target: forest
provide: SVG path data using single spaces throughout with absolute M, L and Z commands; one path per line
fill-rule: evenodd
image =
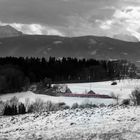
M 4 58 L 0 58 L 0 93 L 4 93 L 22 91 L 23 87 L 27 89 L 28 86 L 34 83 L 38 83 L 44 81 L 48 81 L 52 83 L 61 83 L 82 82 L 90 82 L 101 81 L 118 79 L 127 78 L 136 78 L 137 76 L 137 67 L 133 64 L 125 60 L 116 60 L 112 61 L 102 60 L 88 59 L 66 58 L 64 57 L 60 59 L 56 59 L 55 57 L 50 57 L 48 60 L 44 58 L 36 58 L 30 57 L 32 58 L 25 57 L 27 58 L 21 57 L 2 57 Z

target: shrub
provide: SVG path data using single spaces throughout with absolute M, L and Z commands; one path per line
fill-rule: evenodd
M 71 108 L 70 107 L 66 105 L 66 104 L 62 102 L 63 103 L 59 103 L 53 104 L 55 103 L 50 102 L 47 107 L 48 107 L 49 110 L 47 111 L 54 111 L 63 110 Z
M 53 103 L 51 101 L 47 101 L 47 111 L 52 111 L 53 109 Z
M 64 102 L 61 102 L 59 103 L 58 104 L 59 107 L 66 105 Z
M 27 99 L 25 100 L 25 104 L 18 102 L 18 99 L 15 97 L 13 97 L 13 98 L 5 103 L 2 102 L 3 104 L 3 108 L 1 107 L 1 101 L 0 104 L 0 111 L 1 115 L 15 115 L 19 114 L 32 113 L 40 113 L 46 111 L 55 111 L 69 109 L 70 107 L 63 102 L 57 103 L 52 103 L 51 101 L 43 102 L 41 99 L 37 98 L 31 105 L 29 99 Z
M 71 108 L 74 109 L 78 108 L 79 107 L 78 103 L 74 103 Z
M 3 113 L 2 115 L 12 115 L 25 114 L 26 113 L 26 109 L 24 104 L 23 103 L 19 103 L 19 102 L 16 104 L 12 102 L 12 103 L 8 101 L 7 101 L 4 106 Z
M 10 99 L 10 104 L 13 105 L 13 104 L 16 105 L 18 104 L 18 98 L 15 96 Z
M 25 105 L 26 111 L 27 113 L 30 105 L 30 99 L 28 98 L 25 99 Z
M 34 106 L 35 105 L 31 104 L 28 109 L 27 112 L 30 113 L 34 113 L 35 111 Z
M 50 102 L 52 101 L 47 101 L 47 107 L 46 105 L 48 113 L 50 111 L 56 111 L 60 110 L 61 102 L 59 106 L 59 103 L 55 103 L 57 104 Z
M 65 84 L 57 84 L 53 86 L 53 88 L 56 92 L 57 93 L 64 93 L 62 94 L 68 93 L 72 93 L 70 89 L 71 88 L 67 88 L 69 87 Z
M 130 96 L 130 98 L 133 103 L 133 105 L 140 105 L 140 89 L 138 88 L 137 88 L 133 91 L 132 92 Z
M 61 102 L 57 104 L 58 110 L 63 110 L 71 108 L 63 102 Z
M 6 102 L 3 115 L 17 115 L 18 114 L 17 105 L 15 104 L 11 104 L 8 102 Z
M 130 99 L 124 99 L 121 104 L 121 105 L 125 105 L 126 106 L 130 105 Z
M 81 108 L 92 108 L 99 107 L 97 105 L 90 103 L 84 103 L 86 104 L 82 104 L 78 107 Z
M 85 103 L 87 104 L 82 104 L 78 107 L 83 108 L 91 108 L 91 104 Z
M 110 84 L 112 85 L 117 85 L 117 81 L 116 83 L 115 81 Z
M 97 108 L 99 106 L 95 104 L 92 104 L 93 109 L 94 108 Z
M 5 106 L 3 101 L 0 100 L 0 115 L 3 115 Z
M 21 102 L 18 106 L 18 114 L 25 114 L 26 112 L 26 108 L 24 104 L 22 103 Z
M 98 106 L 102 107 L 106 107 L 107 106 L 103 103 Z
M 97 105 L 90 103 L 83 103 L 79 105 L 77 104 L 79 103 L 74 103 L 71 108 L 71 109 L 82 108 L 82 109 L 87 108 L 92 108 L 99 107 Z
M 40 112 L 44 111 L 44 102 L 39 98 L 37 98 L 34 103 L 31 104 L 28 109 L 28 113 L 36 112 Z
M 36 99 L 36 101 L 32 104 L 30 105 L 28 109 L 28 113 L 41 112 L 48 111 L 46 112 L 52 111 L 56 111 L 60 110 L 69 109 L 70 107 L 66 105 L 66 104 L 62 102 L 58 103 L 53 103 L 50 101 L 44 102 L 40 99 Z
M 115 100 L 117 105 L 119 104 L 120 94 L 115 94 L 112 92 L 110 96 Z
M 3 115 L 17 115 L 18 113 L 18 107 L 17 109 L 18 104 L 18 100 L 16 96 L 12 97 L 9 101 L 8 100 L 5 104 Z
M 70 109 L 70 106 L 66 105 L 64 106 L 62 106 L 62 108 L 63 110 Z
M 13 111 L 10 105 L 6 104 L 4 110 L 3 115 L 12 115 L 12 111 Z

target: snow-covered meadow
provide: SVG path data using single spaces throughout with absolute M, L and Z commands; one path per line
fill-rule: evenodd
M 13 96 L 16 96 L 19 100 L 19 101 L 24 103 L 27 98 L 28 100 L 29 98 L 30 102 L 34 102 L 36 99 L 40 99 L 45 102 L 50 101 L 54 103 L 58 103 L 62 102 L 67 103 L 65 104 L 71 106 L 75 103 L 82 104 L 90 103 L 98 105 L 103 103 L 104 104 L 108 105 L 113 103 L 115 101 L 112 99 L 108 99 L 92 98 L 88 98 L 72 97 L 65 97 L 61 96 L 59 97 L 44 95 L 36 94 L 32 92 L 28 91 L 28 92 L 17 93 L 13 94 L 9 94 L 2 96 L 1 95 L 1 100 L 6 101 L 6 100 L 10 100 Z
M 69 88 L 70 88 L 72 92 L 77 93 L 81 93 L 85 94 L 84 93 L 89 91 L 90 89 L 94 91 L 95 93 L 100 94 L 110 95 L 111 93 L 118 94 L 119 94 L 121 98 L 128 98 L 131 93 L 135 88 L 139 88 L 140 86 L 140 79 L 126 79 L 124 80 L 117 80 L 116 79 L 117 85 L 111 85 L 112 81 L 99 82 L 87 83 L 71 84 L 67 84 Z
M 82 109 L 81 108 L 64 110 L 63 111 L 51 112 L 37 113 L 21 115 L 11 116 L 6 116 L 8 117 L 2 116 L 0 118 L 0 140 L 140 140 L 140 107 L 129 106 L 125 107 L 121 106 L 116 106 L 112 107 L 107 105 L 106 107 L 92 108 L 93 109 L 88 108 Z M 128 98 L 132 91 L 136 88 L 140 88 L 140 80 L 134 79 L 136 80 L 129 80 L 125 80 L 117 81 L 117 85 L 111 85 L 112 81 L 105 82 L 87 83 L 71 84 L 67 84 L 73 93 L 81 93 L 85 94 L 87 91 L 92 90 L 98 94 L 105 94 L 110 95 L 112 92 L 117 95 L 118 93 L 120 96 L 120 98 Z M 35 101 L 38 97 L 44 101 L 51 101 L 56 103 L 61 102 L 65 102 L 66 104 L 71 106 L 72 104 L 77 102 L 79 104 L 86 103 L 90 103 L 99 104 L 103 103 L 108 105 L 114 103 L 113 99 L 86 98 L 70 97 L 55 97 L 44 95 L 35 94 L 31 91 L 26 92 L 11 94 L 2 95 L 0 98 L 4 101 L 8 100 L 14 96 L 16 96 L 21 102 L 25 102 L 26 99 L 29 98 L 31 102 Z
M 140 80 L 136 79 L 130 80 L 132 79 L 129 79 L 125 80 L 117 81 L 117 85 L 111 85 L 112 81 L 101 82 L 89 83 L 85 83 L 67 84 L 70 89 L 73 93 L 81 94 L 82 93 L 84 94 L 90 90 L 93 90 L 96 94 L 100 94 L 111 95 L 111 93 L 113 93 L 117 95 L 119 94 L 121 99 L 128 98 L 131 93 L 135 88 L 140 87 Z M 13 94 L 7 94 L 0 97 L 1 99 L 5 101 L 8 100 L 14 96 L 16 96 L 21 102 L 25 102 L 25 99 L 29 98 L 31 103 L 32 102 L 39 98 L 46 102 L 47 101 L 51 101 L 55 103 L 64 102 L 68 105 L 70 106 L 75 103 L 81 104 L 86 103 L 90 103 L 98 105 L 103 103 L 107 105 L 114 103 L 114 100 L 112 99 L 108 99 L 92 98 L 88 98 L 70 97 L 57 97 L 45 95 L 35 94 L 32 92 L 28 91 L 28 92 L 17 93 Z
M 47 113 L 47 112 L 40 114 L 30 114 L 15 116 L 4 117 L 0 117 L 0 140 L 56 140 L 140 140 L 140 107 L 134 108 L 136 107 L 129 107 L 125 108 L 120 106 L 118 107 L 108 107 L 88 109 L 83 109 L 67 110 Z

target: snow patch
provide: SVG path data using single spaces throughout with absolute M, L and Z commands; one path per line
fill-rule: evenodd
M 128 55 L 128 53 L 124 52 L 123 55 Z
M 93 39 L 89 39 L 89 43 L 90 45 L 94 45 L 97 44 L 97 41 Z
M 112 50 L 114 49 L 110 47 L 110 48 L 107 49 Z
M 62 44 L 64 42 L 60 41 L 55 41 L 52 43 L 57 45 L 58 44 Z
M 95 50 L 89 53 L 92 55 L 96 55 L 97 54 L 97 50 Z
M 47 48 L 47 51 L 51 51 L 53 49 L 51 48 Z

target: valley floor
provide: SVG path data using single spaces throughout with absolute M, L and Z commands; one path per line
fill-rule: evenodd
M 8 140 L 6 139 L 13 140 L 95 140 L 111 140 L 109 139 L 116 140 L 136 140 L 140 139 L 140 107 L 134 107 L 128 106 L 130 107 L 115 106 L 117 107 L 107 107 L 88 109 L 83 109 L 67 110 L 48 113 L 46 112 L 39 114 L 28 114 L 16 116 L 0 117 L 0 140 Z
M 117 85 L 113 86 L 111 85 L 112 81 L 87 83 L 79 83 L 67 84 L 71 91 L 75 94 L 84 94 L 90 90 L 90 89 L 94 91 L 97 94 L 111 95 L 111 93 L 114 93 L 115 95 L 119 95 L 120 99 L 124 99 L 131 98 L 129 97 L 131 93 L 135 88 L 139 88 L 140 86 L 140 79 L 126 79 L 124 80 L 116 81 L 117 83 Z M 63 102 L 70 106 L 71 106 L 75 103 L 81 104 L 86 103 L 90 103 L 98 105 L 103 103 L 107 105 L 115 103 L 114 102 L 114 100 L 110 99 L 90 98 L 86 98 L 68 97 L 57 97 L 45 95 L 37 94 L 32 93 L 34 92 L 27 91 L 29 92 L 14 93 L 1 95 L 0 98 L 2 101 L 6 101 L 11 99 L 14 95 L 15 96 L 19 99 L 19 101 L 24 103 L 26 98 L 30 100 L 30 102 L 34 102 L 37 98 L 39 98 L 45 102 L 50 101 L 54 102 L 55 103 Z

